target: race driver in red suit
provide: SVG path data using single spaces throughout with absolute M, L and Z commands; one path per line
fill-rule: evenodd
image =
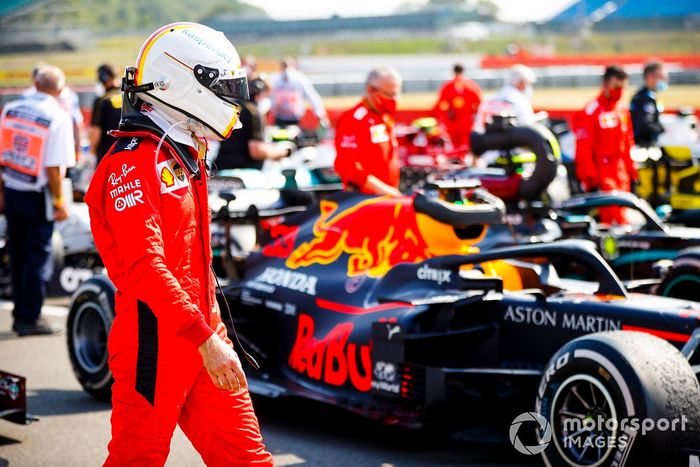
M 577 177 L 584 191 L 609 191 L 614 190 L 631 191 L 631 182 L 637 180 L 637 173 L 630 155 L 633 139 L 630 115 L 627 109 L 622 108 L 619 104 L 627 79 L 627 74 L 621 67 L 612 65 L 605 69 L 600 95 L 586 106 L 584 110 L 574 116 L 574 129 L 576 137 L 576 171 Z M 608 224 L 627 224 L 624 208 L 618 207 L 606 207 L 600 209 L 600 222 Z
M 194 23 L 175 23 L 159 29 L 146 41 L 138 56 L 136 69 L 128 69 L 124 84 L 125 98 L 117 141 L 98 166 L 85 199 L 89 207 L 92 230 L 98 250 L 116 287 L 116 316 L 108 338 L 109 365 L 115 380 L 112 390 L 112 434 L 106 466 L 162 466 L 167 460 L 172 433 L 178 423 L 208 466 L 272 465 L 271 455 L 265 450 L 239 359 L 226 334 L 214 296 L 205 167 L 206 139 L 224 139 L 230 135 L 238 120 L 238 107 L 233 100 L 247 97 L 247 82 L 234 46 L 221 33 Z
M 400 179 L 397 143 L 394 133 L 394 118 L 396 110 L 397 100 L 401 92 L 402 80 L 397 71 L 389 68 L 377 68 L 370 72 L 366 81 L 365 95 L 360 103 L 340 116 L 336 126 L 335 144 L 336 150 L 335 168 L 346 187 L 366 193 L 399 196 L 398 188 Z

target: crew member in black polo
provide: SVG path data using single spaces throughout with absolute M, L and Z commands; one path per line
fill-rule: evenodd
M 235 130 L 235 137 L 222 141 L 215 162 L 218 170 L 242 168 L 250 168 L 261 169 L 265 160 L 277 160 L 289 155 L 291 150 L 287 147 L 281 147 L 264 141 L 265 122 L 258 108 L 259 103 L 269 98 L 270 88 L 266 81 L 261 76 L 249 80 L 249 92 L 251 101 L 243 101 L 239 119 L 243 127 Z
M 634 135 L 635 145 L 644 147 L 655 146 L 659 136 L 665 130 L 660 122 L 659 116 L 663 111 L 663 106 L 659 101 L 657 93 L 667 89 L 668 85 L 667 77 L 662 64 L 654 61 L 646 64 L 644 68 L 643 75 L 644 84 L 633 97 L 630 104 L 630 110 Z
M 122 101 L 122 97 L 118 75 L 115 67 L 110 64 L 103 64 L 97 69 L 98 85 L 104 87 L 104 93 L 95 99 L 91 119 L 89 130 L 90 149 L 91 153 L 95 154 L 98 163 L 116 141 L 108 132 L 117 129 L 120 121 Z

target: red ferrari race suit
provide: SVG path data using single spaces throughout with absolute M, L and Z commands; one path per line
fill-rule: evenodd
M 109 365 L 115 380 L 113 387 L 112 436 L 106 466 L 163 465 L 167 458 L 172 434 L 178 423 L 208 466 L 272 465 L 272 457 L 265 450 L 248 392 L 236 395 L 216 387 L 204 367 L 197 348 L 215 332 L 229 343 L 215 300 L 212 271 L 206 177 L 192 179 L 178 163 L 173 146 L 166 142 L 156 155 L 158 137 L 148 132 L 119 132 L 119 139 L 97 167 L 85 199 L 89 207 L 92 231 L 97 248 L 116 287 L 116 316 L 108 339 Z M 201 173 L 206 173 L 200 160 Z
M 357 105 L 340 116 L 336 126 L 335 146 L 336 150 L 335 169 L 346 186 L 350 186 L 362 191 L 369 175 L 373 175 L 383 182 L 398 189 L 400 178 L 397 143 L 393 130 L 394 120 L 392 116 L 376 112 L 364 100 Z
M 445 127 L 455 148 L 463 148 L 467 150 L 470 148 L 470 136 L 475 116 L 482 99 L 482 94 L 478 85 L 471 80 L 462 77 L 458 77 L 442 85 L 438 100 L 433 110 L 433 114 Z
M 630 155 L 630 150 L 633 144 L 629 112 L 601 94 L 587 105 L 583 111 L 575 114 L 573 124 L 576 137 L 576 174 L 585 191 L 631 190 L 631 181 L 637 179 L 637 173 Z M 604 223 L 626 224 L 627 222 L 623 207 L 607 207 L 600 210 L 600 220 Z

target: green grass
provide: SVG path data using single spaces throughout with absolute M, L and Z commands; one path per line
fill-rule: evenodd
M 285 55 L 364 55 L 419 54 L 430 54 L 446 52 L 446 42 L 442 39 L 431 37 L 419 37 L 418 38 L 372 39 L 347 40 L 343 41 L 330 39 L 322 40 L 315 39 L 311 40 L 303 40 L 269 41 L 250 44 L 242 44 L 237 47 L 242 55 L 251 54 L 263 58 L 278 58 Z
M 578 40 L 569 35 L 556 34 L 544 34 L 533 36 L 521 36 L 493 37 L 480 41 L 455 41 L 440 37 L 423 35 L 409 38 L 340 40 L 336 39 L 306 39 L 279 41 L 271 41 L 242 45 L 241 49 L 260 57 L 278 57 L 284 54 L 337 55 L 374 54 L 466 53 L 479 53 L 497 55 L 503 54 L 509 44 L 516 43 L 528 50 L 533 50 L 544 46 L 551 47 L 558 55 L 595 54 L 691 54 L 700 53 L 700 31 L 651 31 L 649 32 L 597 33 L 584 41 Z

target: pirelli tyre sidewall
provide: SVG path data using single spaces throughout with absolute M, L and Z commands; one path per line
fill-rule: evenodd
M 572 341 L 561 348 L 548 363 L 539 386 L 536 401 L 536 411 L 547 420 L 551 428 L 551 441 L 541 453 L 546 466 L 575 466 L 674 465 L 681 459 L 679 450 L 700 446 L 700 386 L 690 366 L 677 349 L 662 339 L 644 333 L 619 331 L 587 335 Z M 580 427 L 571 425 L 572 414 L 586 415 Z M 655 428 L 643 431 L 642 425 L 646 419 L 653 420 Z M 663 419 L 675 424 L 672 430 Z M 541 429 L 537 438 L 543 440 L 543 433 Z
M 112 376 L 108 366 L 107 338 L 115 316 L 115 289 L 111 282 L 104 276 L 95 276 L 79 286 L 72 298 L 67 323 L 67 345 L 70 359 L 75 375 L 84 390 L 99 400 L 109 401 L 111 397 Z

